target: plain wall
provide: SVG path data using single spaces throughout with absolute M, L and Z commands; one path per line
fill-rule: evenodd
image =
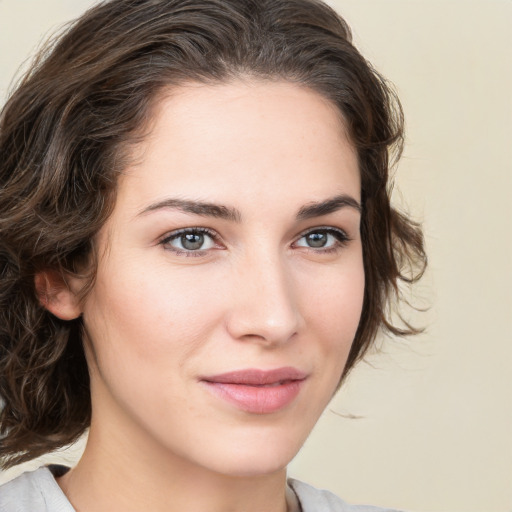
M 397 172 L 395 199 L 424 223 L 430 266 L 425 279 L 415 292 L 417 305 L 431 305 L 427 314 L 411 314 L 411 318 L 427 327 L 425 333 L 411 340 L 384 340 L 380 352 L 356 369 L 323 416 L 306 445 L 290 467 L 290 474 L 335 492 L 348 501 L 391 506 L 412 511 L 512 512 L 512 200 L 512 2 L 501 0 L 334 0 L 330 2 L 352 25 L 355 42 L 369 60 L 395 84 L 403 103 L 407 122 L 407 146 Z M 0 104 L 17 67 L 31 54 L 44 35 L 94 3 L 86 0 L 0 0 Z M 15 473 L 11 470 L 0 477 L 8 479 Z

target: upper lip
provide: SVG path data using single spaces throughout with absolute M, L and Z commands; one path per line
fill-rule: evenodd
M 208 382 L 229 384 L 250 385 L 255 386 L 273 384 L 289 381 L 303 380 L 307 377 L 306 373 L 290 366 L 270 370 L 250 369 L 245 369 L 232 371 L 216 375 L 204 377 L 201 380 Z

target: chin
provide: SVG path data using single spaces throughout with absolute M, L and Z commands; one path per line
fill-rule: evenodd
M 274 474 L 285 470 L 292 457 L 284 459 L 273 456 L 271 447 L 265 457 L 244 458 L 243 460 L 230 461 L 224 464 L 223 465 L 219 472 L 227 476 L 246 478 L 262 477 Z
M 227 446 L 226 445 L 223 453 L 217 453 L 216 461 L 217 471 L 222 474 L 240 477 L 255 477 L 268 475 L 285 470 L 287 466 L 297 453 L 302 445 L 302 439 L 292 443 L 290 437 L 284 438 L 280 435 L 273 438 L 270 436 L 266 439 L 260 439 L 259 442 L 252 439 L 246 442 L 238 441 Z

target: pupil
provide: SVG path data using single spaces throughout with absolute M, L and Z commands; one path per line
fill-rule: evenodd
M 322 247 L 326 245 L 327 241 L 327 234 L 323 233 L 312 233 L 308 235 L 307 236 L 307 242 L 310 247 Z
M 200 249 L 204 242 L 204 235 L 196 233 L 188 233 L 181 236 L 181 242 L 183 247 L 188 250 L 195 250 Z

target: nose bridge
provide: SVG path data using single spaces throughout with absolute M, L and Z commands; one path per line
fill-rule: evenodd
M 235 284 L 234 298 L 229 323 L 229 329 L 232 335 L 237 338 L 253 338 L 270 344 L 283 343 L 292 337 L 299 329 L 301 316 L 294 294 L 292 277 L 287 267 L 285 258 L 278 251 L 260 246 L 259 249 L 248 254 L 240 261 L 237 271 L 238 278 Z

